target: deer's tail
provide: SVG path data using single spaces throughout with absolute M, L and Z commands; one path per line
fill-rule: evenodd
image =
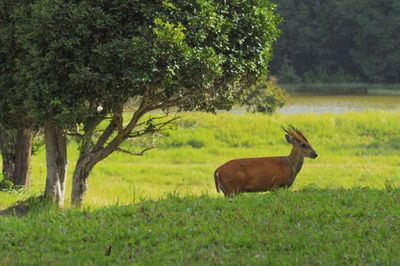
M 216 189 L 219 194 L 220 192 L 220 187 L 221 189 L 219 178 L 219 174 L 216 170 L 214 173 L 214 174 Z

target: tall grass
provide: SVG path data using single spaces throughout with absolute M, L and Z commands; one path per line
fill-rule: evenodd
M 213 170 L 226 161 L 234 158 L 287 155 L 291 148 L 285 141 L 283 132 L 279 126 L 291 124 L 302 130 L 320 156 L 315 160 L 307 159 L 292 188 L 294 192 L 310 186 L 323 189 L 332 189 L 362 187 L 381 189 L 388 185 L 400 186 L 400 125 L 398 121 L 399 113 L 373 112 L 334 114 L 309 114 L 287 115 L 276 114 L 269 116 L 258 114 L 246 114 L 240 115 L 224 114 L 186 113 L 175 127 L 151 139 L 127 142 L 124 147 L 138 151 L 152 141 L 158 142 L 158 148 L 148 152 L 143 156 L 137 157 L 122 153 L 115 153 L 97 165 L 90 176 L 88 190 L 85 200 L 85 206 L 98 207 L 115 204 L 128 204 L 146 199 L 159 199 L 170 193 L 178 193 L 182 195 L 199 195 L 206 194 L 216 197 L 213 175 Z M 32 157 L 32 177 L 30 190 L 0 191 L 0 209 L 4 208 L 32 196 L 40 195 L 44 189 L 45 177 L 45 155 L 43 147 Z M 68 176 L 66 204 L 69 204 L 72 171 L 78 154 L 76 142 L 70 141 L 68 149 L 70 163 Z

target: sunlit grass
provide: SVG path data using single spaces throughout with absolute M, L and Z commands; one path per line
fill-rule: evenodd
M 163 136 L 158 136 L 158 148 L 150 151 L 139 157 L 121 153 L 115 153 L 97 165 L 90 176 L 88 190 L 85 200 L 85 206 L 97 207 L 114 204 L 128 204 L 146 199 L 159 199 L 170 193 L 178 193 L 182 195 L 198 195 L 207 194 L 214 197 L 218 195 L 215 190 L 213 175 L 214 170 L 223 163 L 233 158 L 288 155 L 291 148 L 284 140 L 284 133 L 279 126 L 292 124 L 302 130 L 320 156 L 315 160 L 307 159 L 291 190 L 299 190 L 310 185 L 320 188 L 339 188 L 368 187 L 381 189 L 388 185 L 400 186 L 400 125 L 398 121 L 399 113 L 375 112 L 337 114 L 310 114 L 288 115 L 277 114 L 270 116 L 258 114 L 246 114 L 242 115 L 193 113 L 184 114 L 176 127 L 163 133 Z M 0 192 L 0 208 L 4 208 L 31 195 L 40 195 L 44 190 L 46 172 L 44 148 L 32 158 L 32 179 L 29 191 L 13 192 Z M 66 203 L 69 204 L 72 172 L 78 154 L 76 142 L 71 141 L 69 145 L 69 157 L 68 186 Z M 132 142 L 125 146 L 138 151 L 145 146 L 145 141 Z
M 3 212 L 0 221 L 0 255 L 2 262 L 8 264 L 87 264 L 91 265 L 116 264 L 178 264 L 267 265 L 328 264 L 380 264 L 395 265 L 399 260 L 399 213 L 400 161 L 400 132 L 399 113 L 367 112 L 337 115 L 329 114 L 275 115 L 185 114 L 176 127 L 158 136 L 158 147 L 139 157 L 131 156 L 124 153 L 115 153 L 97 165 L 89 177 L 89 185 L 83 209 L 56 210 L 37 197 L 43 192 L 45 183 L 45 157 L 43 148 L 33 157 L 31 186 L 29 190 L 0 192 L 0 208 L 4 208 L 20 200 L 30 199 L 16 208 Z M 214 169 L 231 158 L 285 155 L 292 149 L 285 141 L 280 125 L 292 124 L 302 130 L 320 156 L 315 160 L 307 159 L 292 188 L 271 193 L 245 194 L 227 200 L 216 193 L 213 177 Z M 68 204 L 71 185 L 71 175 L 78 153 L 76 143 L 72 140 L 69 144 Z M 139 151 L 146 146 L 147 140 L 127 142 L 124 147 Z

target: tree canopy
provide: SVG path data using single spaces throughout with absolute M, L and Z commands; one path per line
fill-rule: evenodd
M 25 99 L 19 106 L 11 106 L 11 112 L 22 106 L 25 118 L 56 128 L 66 130 L 80 138 L 80 155 L 74 172 L 72 199 L 74 204 L 80 204 L 86 188 L 86 179 L 95 164 L 117 150 L 121 151 L 120 145 L 124 140 L 150 134 L 168 124 L 171 120 L 156 122 L 154 117 L 143 117 L 150 111 L 159 109 L 192 110 L 214 111 L 218 109 L 229 109 L 251 85 L 267 73 L 273 43 L 279 34 L 277 26 L 280 19 L 274 12 L 274 5 L 264 0 L 196 0 L 182 1 L 160 0 L 153 1 L 141 0 L 87 0 L 83 1 L 37 0 L 30 4 L 22 5 L 14 10 L 11 16 L 15 25 L 11 40 L 21 49 L 12 59 L 15 68 L 11 73 L 13 84 L 9 85 Z M 129 118 L 122 116 L 124 105 L 132 99 L 136 102 Z
M 18 11 L 16 17 L 18 21 L 16 41 L 26 51 L 18 57 L 16 78 L 20 83 L 26 96 L 25 105 L 30 115 L 41 121 L 52 120 L 67 127 L 97 114 L 100 105 L 104 115 L 117 105 L 131 97 L 142 96 L 150 86 L 154 106 L 167 107 L 172 104 L 177 105 L 186 110 L 204 110 L 227 109 L 238 95 L 239 90 L 255 82 L 258 77 L 266 73 L 268 61 L 271 55 L 271 45 L 278 32 L 275 23 L 278 17 L 271 13 L 273 6 L 265 1 L 181 1 L 82 1 L 40 0 L 26 8 Z
M 0 121 L 3 126 L 12 127 L 18 126 L 22 117 L 21 113 L 24 113 L 21 103 L 24 99 L 24 95 L 18 91 L 17 92 L 14 76 L 17 72 L 16 67 L 17 62 L 16 58 L 21 51 L 21 48 L 18 44 L 15 38 L 15 25 L 16 21 L 14 20 L 13 13 L 19 6 L 28 4 L 30 1 L 18 0 L 14 1 L 10 0 L 0 0 Z

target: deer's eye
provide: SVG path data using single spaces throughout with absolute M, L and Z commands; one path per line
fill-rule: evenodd
M 307 144 L 303 143 L 301 145 L 302 148 L 306 147 L 306 145 Z

